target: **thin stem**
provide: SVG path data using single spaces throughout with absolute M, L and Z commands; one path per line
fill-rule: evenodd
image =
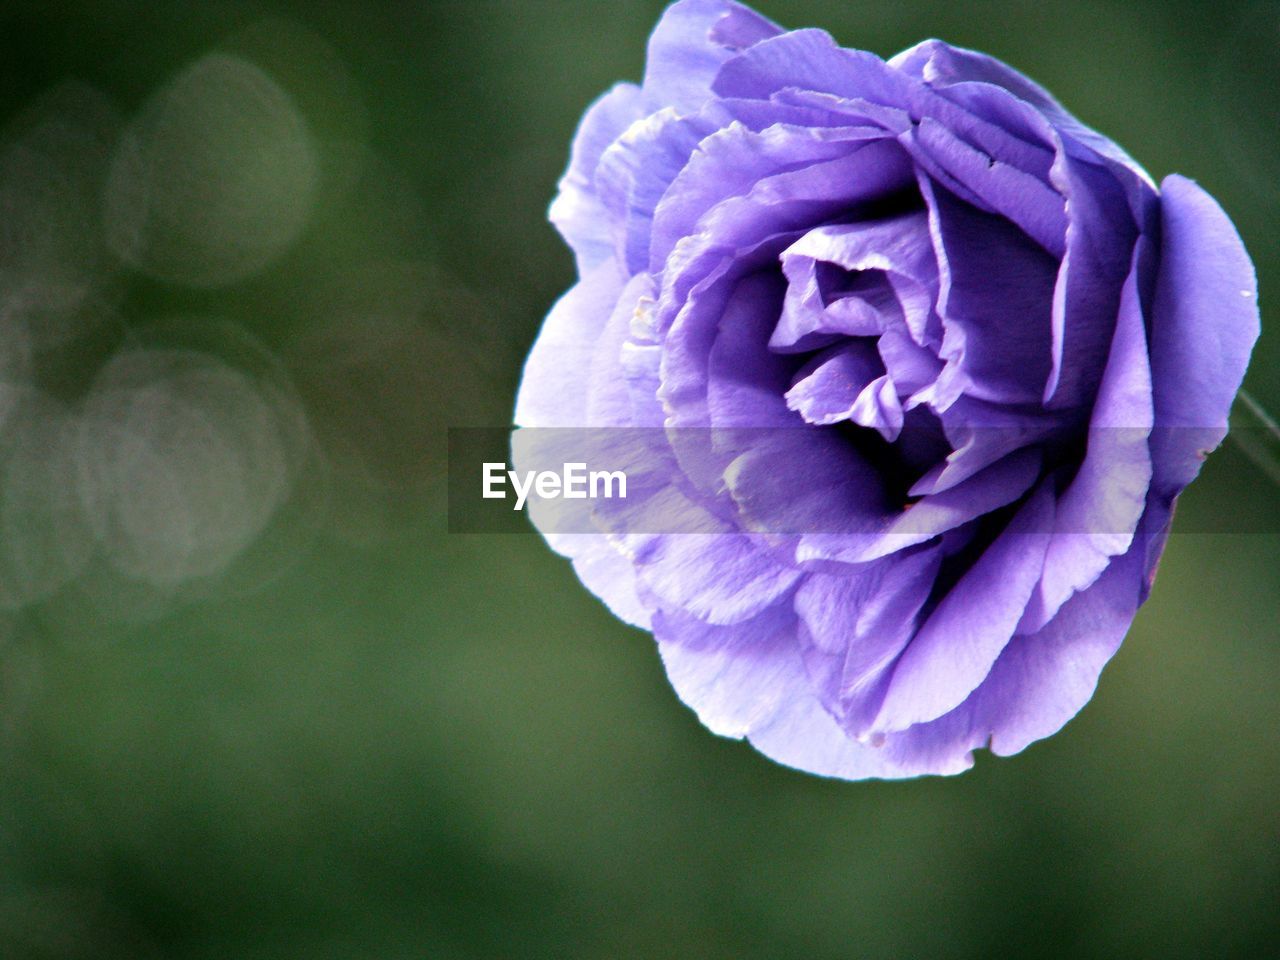
M 1280 486 L 1280 426 L 1249 393 L 1242 390 L 1238 395 L 1230 416 L 1230 436 L 1243 453 L 1276 483 Z

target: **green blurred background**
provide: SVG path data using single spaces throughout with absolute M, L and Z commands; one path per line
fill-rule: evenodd
M 1224 447 L 1183 502 L 1183 529 L 1171 542 L 1156 589 L 1089 708 L 1059 736 L 957 778 L 847 785 L 797 774 L 704 731 L 668 688 L 650 638 L 615 621 L 536 536 L 447 535 L 443 507 L 445 428 L 507 424 L 521 362 L 549 305 L 573 280 L 571 257 L 543 219 L 581 110 L 616 79 L 636 79 L 661 2 L 150 2 L 5 0 L 0 34 L 0 958 L 32 958 L 557 958 L 1272 957 L 1280 940 L 1280 644 L 1280 496 L 1242 456 Z M 1201 181 L 1233 215 L 1258 264 L 1265 311 L 1280 277 L 1280 4 L 1272 2 L 890 2 L 761 0 L 757 8 L 787 26 L 825 26 L 844 43 L 888 55 L 929 35 L 988 51 L 1029 73 L 1161 176 L 1177 170 Z M 1247 384 L 1268 407 L 1280 409 L 1280 342 L 1264 336 Z

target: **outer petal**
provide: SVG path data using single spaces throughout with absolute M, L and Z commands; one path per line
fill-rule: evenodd
M 747 736 L 755 747 L 778 762 L 816 774 L 851 779 L 888 779 L 960 773 L 973 765 L 973 750 L 985 746 L 1001 756 L 1014 754 L 1063 727 L 1092 697 L 1100 672 L 1128 631 L 1139 603 L 1143 542 L 1138 543 L 1094 584 L 1071 599 L 1052 622 L 1036 634 L 1013 638 L 982 683 L 960 706 L 939 719 L 890 734 L 876 747 L 854 740 L 819 703 L 796 652 L 793 622 L 782 608 L 776 608 L 749 625 L 682 632 L 680 643 L 667 639 L 672 630 L 657 626 L 664 661 L 678 694 L 714 732 L 729 736 Z
M 683 0 L 669 7 L 650 38 L 644 82 L 645 93 L 659 106 L 671 106 L 683 113 L 695 111 L 711 94 L 710 86 L 722 65 L 741 50 L 781 32 L 779 27 L 745 6 L 725 0 Z
M 1055 618 L 1037 633 L 1012 639 L 980 687 L 957 709 L 937 720 L 888 737 L 882 749 L 905 771 L 942 774 L 971 767 L 973 750 L 986 745 L 1001 757 L 1018 753 L 1031 743 L 1057 732 L 1090 700 L 1101 671 L 1118 648 L 1132 622 L 1140 601 L 1144 542 L 1139 541 L 1125 557 L 1117 560 L 1097 582 L 1068 601 Z
M 622 275 L 612 260 L 605 260 L 589 271 L 553 308 L 527 361 L 517 401 L 514 421 L 522 427 L 579 427 L 589 424 L 588 409 L 595 406 L 599 426 L 627 420 L 624 406 L 599 387 L 611 382 L 598 371 L 607 365 L 600 351 L 616 351 L 620 339 L 617 316 L 624 288 Z M 601 534 L 551 532 L 550 526 L 543 531 L 550 548 L 570 559 L 580 580 L 624 621 L 643 627 L 649 626 L 649 612 L 638 598 L 636 568 Z M 630 282 L 637 295 L 645 288 L 643 276 Z M 613 377 L 612 385 L 622 382 L 620 377 Z M 563 507 L 569 501 L 556 501 Z
M 595 192 L 608 212 L 618 258 L 633 272 L 644 269 L 649 264 L 649 240 L 655 208 L 670 185 L 687 163 L 701 140 L 716 129 L 713 120 L 703 115 L 682 116 L 673 107 L 666 107 L 632 124 L 604 153 L 595 174 Z M 712 104 L 705 112 L 714 112 Z
M 789 88 L 833 94 L 839 97 L 898 107 L 908 102 L 910 89 L 916 82 L 888 65 L 871 53 L 840 48 L 828 33 L 816 29 L 803 29 L 762 41 L 726 63 L 714 80 L 712 88 L 717 95 L 730 98 L 766 99 Z
M 795 641 L 795 617 L 788 603 L 773 604 L 746 621 L 730 626 L 716 626 L 673 610 L 663 610 L 655 616 L 654 629 L 669 677 L 680 698 L 695 710 L 703 724 L 720 736 L 741 737 L 776 714 L 788 692 L 785 676 L 788 671 L 803 671 Z
M 525 427 L 570 427 L 587 426 L 585 419 L 589 401 L 587 372 L 591 369 L 596 343 L 613 313 L 624 286 L 624 277 L 613 260 L 606 260 L 593 268 L 557 302 L 548 316 L 526 362 L 516 403 L 515 418 L 517 425 Z
M 646 114 L 645 99 L 641 89 L 633 84 L 619 84 L 595 102 L 584 115 L 574 139 L 569 166 L 559 184 L 559 191 L 548 212 L 548 217 L 575 252 L 579 274 L 584 276 L 600 263 L 612 257 L 614 249 L 607 211 L 595 193 L 594 176 L 602 155 L 627 128 Z
M 1175 497 L 1198 473 L 1205 454 L 1219 444 L 1226 433 L 1229 410 L 1239 389 L 1260 328 L 1255 270 L 1234 227 L 1214 199 L 1192 181 L 1174 174 L 1162 182 L 1162 237 L 1159 272 L 1151 321 L 1151 352 L 1155 395 L 1154 490 L 1165 499 Z
M 1028 500 L 1005 531 L 985 551 L 936 608 L 896 664 L 874 728 L 885 732 L 903 730 L 913 725 L 939 718 L 963 702 L 981 683 L 1012 636 L 1042 572 L 1053 508 L 1050 488 L 1043 484 Z
M 635 537 L 630 547 L 638 572 L 639 582 L 668 609 L 675 609 L 705 622 L 722 625 L 742 622 L 755 616 L 788 593 L 800 577 L 799 571 L 780 562 L 750 536 L 735 533 L 725 526 L 713 532 Z M 704 515 L 706 529 L 716 529 L 716 521 L 709 515 Z M 686 507 L 686 514 L 692 517 L 693 511 Z
M 648 630 L 651 625 L 651 614 L 638 595 L 636 570 L 631 560 L 620 552 L 605 535 L 585 533 L 554 533 L 544 535 L 548 545 L 558 553 L 570 559 L 576 574 L 586 588 L 602 600 L 613 613 L 625 622 Z
M 901 776 L 892 758 L 852 740 L 824 709 L 812 689 L 796 639 L 797 619 L 788 606 L 779 604 L 750 621 L 729 627 L 716 627 L 664 612 L 655 617 L 654 629 L 670 682 L 682 701 L 694 709 L 703 724 L 719 735 L 737 738 L 747 737 L 758 750 L 778 762 L 812 773 L 848 779 Z
M 683 114 L 693 114 L 709 98 L 711 81 L 723 63 L 756 42 L 781 32 L 778 27 L 744 6 L 725 0 L 685 0 L 670 7 L 651 36 L 644 85 L 619 84 L 588 108 L 575 137 L 569 166 L 561 181 L 558 195 L 548 215 L 576 253 L 580 275 L 613 254 L 613 243 L 609 231 L 610 218 L 596 191 L 594 180 L 602 157 L 632 124 L 663 108 L 673 108 Z
M 1055 733 L 1085 705 L 1094 693 L 1101 670 L 1115 653 L 1133 621 L 1139 603 L 1140 581 L 1138 549 L 1113 563 L 1092 587 L 1069 600 L 1054 619 L 1034 635 L 1017 637 L 1006 650 L 968 707 L 979 730 L 990 733 L 990 749 L 999 756 L 1016 754 L 1031 743 Z
M 853 739 L 823 707 L 816 696 L 792 667 L 785 676 L 789 686 L 787 698 L 770 722 L 751 732 L 747 738 L 757 750 L 778 763 L 814 774 L 850 780 L 874 779 L 896 779 L 924 772 L 950 773 L 960 771 L 963 767 L 925 771 L 904 769 L 894 756 Z
M 631 322 L 640 304 L 654 292 L 654 282 L 648 274 L 636 274 L 629 279 L 623 288 L 603 330 L 598 334 L 589 367 L 578 371 L 578 376 L 587 381 L 587 405 L 579 414 L 580 423 L 603 427 L 651 426 L 655 424 L 637 422 L 637 411 L 626 375 L 623 353 L 631 327 Z

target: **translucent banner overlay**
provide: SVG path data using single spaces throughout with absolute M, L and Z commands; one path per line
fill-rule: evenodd
M 1154 463 L 1191 461 L 1220 445 L 1222 428 L 1097 428 L 1072 432 L 977 426 L 946 437 L 935 431 L 903 431 L 891 440 L 863 427 L 683 429 L 637 428 L 454 428 L 449 430 L 448 527 L 452 533 L 515 533 L 639 535 L 745 533 L 849 538 L 850 556 L 873 555 L 951 532 L 1010 522 L 1035 491 L 1050 490 L 1055 509 L 1017 524 L 1025 533 L 1125 537 L 1135 531 L 1150 497 Z M 1215 480 L 1195 509 L 1181 511 L 1174 530 L 1180 533 L 1280 533 L 1280 492 L 1228 443 L 1210 461 Z

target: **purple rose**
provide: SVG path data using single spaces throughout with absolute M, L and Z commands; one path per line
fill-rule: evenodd
M 1007 756 L 1056 731 L 1085 704 L 1149 590 L 1177 497 L 1221 438 L 1259 328 L 1254 270 L 1235 230 L 1216 202 L 1190 180 L 1171 175 L 1158 187 L 1122 149 L 1073 118 L 1043 89 L 999 61 L 931 39 L 885 62 L 813 30 L 787 31 L 727 0 L 687 0 L 670 7 L 651 38 L 644 84 L 615 86 L 584 117 L 550 217 L 575 251 L 581 279 L 553 309 L 528 360 L 515 414 L 519 427 L 643 428 L 674 437 L 684 428 L 768 428 L 692 457 L 672 445 L 666 484 L 643 483 L 627 509 L 673 493 L 707 520 L 698 533 L 611 529 L 607 534 L 542 531 L 620 618 L 653 631 L 673 687 L 707 727 L 799 769 L 846 778 L 950 774 L 969 768 L 977 746 Z

